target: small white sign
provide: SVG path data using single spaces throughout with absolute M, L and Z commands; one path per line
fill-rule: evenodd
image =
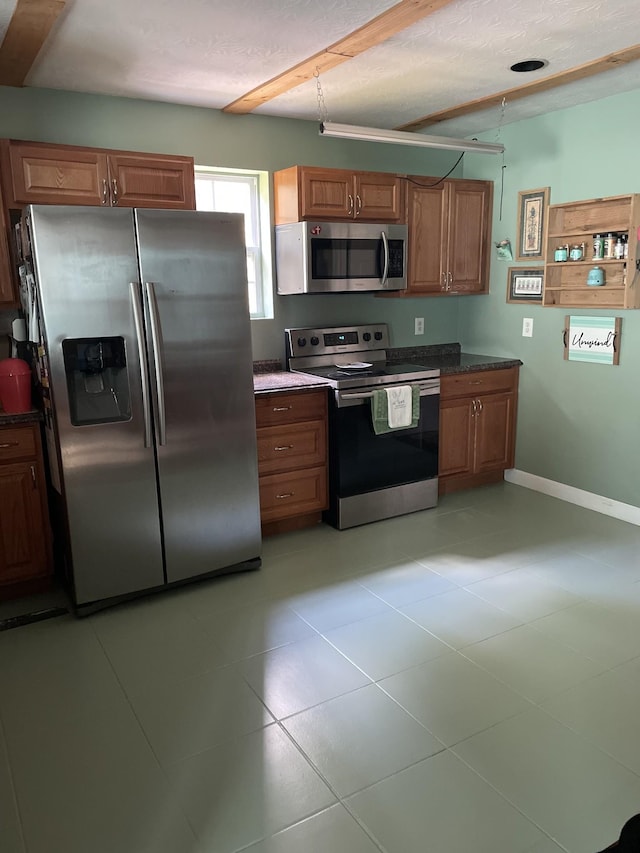
M 565 345 L 570 360 L 613 365 L 618 363 L 618 354 L 620 319 L 613 317 L 586 317 L 570 316 L 568 330 L 565 339 Z

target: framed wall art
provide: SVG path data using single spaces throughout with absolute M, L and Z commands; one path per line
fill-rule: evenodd
M 544 267 L 531 268 L 519 267 L 509 267 L 507 278 L 507 302 L 533 302 L 542 303 L 543 293 L 544 271 Z
M 565 325 L 563 335 L 565 360 L 588 362 L 611 365 L 618 365 L 620 360 L 621 318 L 617 317 L 572 316 L 567 315 L 565 319 Z
M 537 260 L 544 260 L 547 219 L 547 211 L 549 203 L 550 187 L 518 192 L 518 212 L 516 258 L 520 261 Z

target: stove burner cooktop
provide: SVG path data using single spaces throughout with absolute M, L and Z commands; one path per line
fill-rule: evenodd
M 415 382 L 439 376 L 439 371 L 416 364 L 406 363 L 380 362 L 365 370 L 347 370 L 331 366 L 306 367 L 302 368 L 298 367 L 289 368 L 297 372 L 305 373 L 326 379 L 333 387 L 338 389 L 381 385 L 393 383 L 400 384 Z
M 389 384 L 405 384 L 438 377 L 440 371 L 420 364 L 388 362 L 384 359 L 390 342 L 387 324 L 324 328 L 287 329 L 285 333 L 288 369 L 292 371 L 308 374 L 325 379 L 336 389 L 357 388 Z

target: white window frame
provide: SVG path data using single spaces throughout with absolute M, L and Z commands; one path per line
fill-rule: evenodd
M 272 259 L 269 192 L 269 172 L 250 170 L 201 166 L 195 165 L 196 186 L 198 181 L 214 181 L 222 179 L 226 182 L 237 182 L 249 186 L 251 199 L 251 215 L 255 219 L 248 230 L 254 235 L 254 242 L 246 246 L 248 259 L 253 258 L 256 278 L 255 287 L 250 286 L 250 303 L 254 301 L 255 309 L 251 311 L 251 319 L 273 319 L 273 304 Z

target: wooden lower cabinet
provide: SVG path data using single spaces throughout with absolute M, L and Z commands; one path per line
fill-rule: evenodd
M 327 473 L 327 391 L 280 392 L 256 397 L 256 410 L 259 484 L 262 530 L 265 535 L 319 523 L 322 511 L 328 506 Z
M 24 425 L 0 427 L 0 543 L 0 600 L 9 598 L 46 588 L 51 580 L 53 571 L 46 491 L 39 426 L 35 423 Z
M 441 376 L 439 479 L 439 490 L 441 494 L 501 480 L 505 469 L 513 467 L 514 462 L 516 417 L 519 367 Z

